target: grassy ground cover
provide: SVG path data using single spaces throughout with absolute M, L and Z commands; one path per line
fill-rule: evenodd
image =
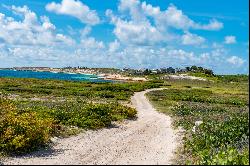
M 65 81 L 49 80 L 27 79 L 0 78 L 0 153 L 5 154 L 22 153 L 26 153 L 36 149 L 42 146 L 48 145 L 52 136 L 68 136 L 77 133 L 83 129 L 97 129 L 110 126 L 112 121 L 116 121 L 126 119 L 136 118 L 136 110 L 124 105 L 124 103 L 128 103 L 130 98 L 134 92 L 150 88 L 159 87 L 160 83 L 147 82 L 143 83 L 97 83 L 81 82 Z
M 89 99 L 94 99 L 92 100 L 107 98 L 105 99 L 124 100 L 128 100 L 133 93 L 133 92 L 140 91 L 145 90 L 143 89 L 158 87 L 159 85 L 151 82 L 139 83 L 102 83 L 80 82 L 67 81 L 51 80 L 27 79 L 18 79 L 4 78 L 0 78 L 0 92 L 9 94 L 9 95 L 13 94 L 28 98 L 41 97 L 45 96 L 46 98 L 61 97 L 76 97 L 76 96 Z
M 203 164 L 207 165 L 220 164 L 224 164 L 228 165 L 235 164 L 249 164 L 249 120 L 248 79 L 237 76 L 219 77 L 208 82 L 200 81 L 177 80 L 165 82 L 165 86 L 169 88 L 162 91 L 154 91 L 149 93 L 148 96 L 156 108 L 160 111 L 173 117 L 173 126 L 185 129 L 183 141 L 183 146 L 180 150 L 180 154 L 177 160 L 178 164 Z

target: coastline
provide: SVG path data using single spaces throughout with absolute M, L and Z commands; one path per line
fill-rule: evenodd
M 98 78 L 96 79 L 111 80 L 118 81 L 135 82 L 141 82 L 148 81 L 146 78 L 142 77 L 130 77 L 124 76 L 120 74 L 116 73 L 112 73 L 102 72 L 91 69 L 68 69 L 56 68 L 38 67 L 18 67 L 15 68 L 5 68 L 7 69 L 1 68 L 0 70 L 7 70 L 20 71 L 24 71 L 43 72 L 59 73 L 74 74 L 80 74 L 92 76 L 96 76 Z

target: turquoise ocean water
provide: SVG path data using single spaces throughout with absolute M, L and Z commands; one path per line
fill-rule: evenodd
M 82 74 L 78 74 L 60 73 L 44 72 L 28 71 L 24 71 L 6 70 L 0 70 L 0 79 L 1 77 L 16 78 L 28 78 L 47 79 L 52 79 L 61 80 L 78 81 L 82 81 L 101 82 L 113 82 L 109 80 L 104 80 L 100 78 L 96 75 L 92 75 L 86 74 L 88 75 Z

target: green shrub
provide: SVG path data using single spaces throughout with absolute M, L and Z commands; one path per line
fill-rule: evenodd
M 42 145 L 45 145 L 49 140 L 52 129 L 53 119 L 42 119 L 34 112 L 24 112 L 18 111 L 14 104 L 7 100 L 0 99 L 0 109 L 1 113 L 0 126 L 0 151 L 8 153 L 14 152 L 15 153 L 21 153 L 29 151 L 34 149 Z
M 79 103 L 69 102 L 54 107 L 54 110 L 48 113 L 56 120 L 56 121 L 62 124 L 66 125 L 70 125 L 77 126 L 83 128 L 97 129 L 99 128 L 106 127 L 110 125 L 112 121 L 114 121 L 126 118 L 132 118 L 136 116 L 136 110 L 132 108 L 120 105 L 121 104 L 115 103 L 101 104 L 83 103 Z
M 134 118 L 136 115 L 136 110 L 118 103 L 108 103 L 104 104 L 90 103 L 81 100 L 56 103 L 40 102 L 33 102 L 29 101 L 23 102 L 14 102 L 1 98 L 0 99 L 0 137 L 0 152 L 13 153 L 25 153 L 33 150 L 48 143 L 50 136 L 55 134 L 60 136 L 60 131 L 64 125 L 64 130 L 68 126 L 75 126 L 87 129 L 97 129 L 110 126 L 112 121 L 121 120 L 127 118 Z
M 238 165 L 249 165 L 249 119 L 248 96 L 243 93 L 229 93 L 230 91 L 226 93 L 214 90 L 212 86 L 210 91 L 205 89 L 201 90 L 199 89 L 168 89 L 161 91 L 153 91 L 148 94 L 150 98 L 162 112 L 166 112 L 171 114 L 173 118 L 173 123 L 176 128 L 180 126 L 185 129 L 185 132 L 183 140 L 183 146 L 181 150 L 183 153 L 179 156 L 181 161 L 180 164 L 217 165 Z M 195 121 L 203 121 L 199 126 L 195 125 Z M 166 104 L 174 101 L 176 104 Z
M 248 149 L 244 149 L 241 153 L 236 149 L 232 147 L 230 147 L 225 150 L 221 150 L 215 155 L 210 158 L 212 159 L 207 162 L 208 163 L 200 162 L 201 164 L 218 165 L 249 165 L 249 151 Z
M 240 83 L 244 82 L 248 82 L 249 81 L 249 77 L 248 75 L 244 75 L 238 74 L 240 75 L 217 75 L 216 77 L 220 80 L 224 82 L 242 82 Z
M 128 119 L 131 119 L 136 117 L 137 111 L 133 108 L 125 106 L 119 104 L 115 104 L 113 105 L 112 114 L 112 120 L 118 120 L 120 119 L 116 117 L 119 117 L 123 119 L 126 118 Z
M 163 81 L 151 82 L 139 82 L 127 83 L 123 82 L 109 83 L 98 83 L 80 82 L 68 81 L 50 80 L 28 79 L 20 79 L 16 78 L 11 79 L 7 78 L 0 78 L 0 92 L 10 94 L 17 94 L 21 96 L 34 97 L 39 98 L 37 97 L 43 96 L 64 97 L 62 98 L 71 97 L 77 97 L 82 96 L 93 99 L 100 98 L 114 99 L 121 100 L 129 100 L 130 96 L 135 92 L 142 91 L 146 89 L 153 88 L 157 88 L 163 85 Z

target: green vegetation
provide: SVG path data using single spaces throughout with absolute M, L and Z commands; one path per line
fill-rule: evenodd
M 78 82 L 50 80 L 26 79 L 20 79 L 0 78 L 0 153 L 7 154 L 17 153 L 17 154 L 30 152 L 40 147 L 49 145 L 50 138 L 54 136 L 67 136 L 78 133 L 84 129 L 99 129 L 99 128 L 111 126 L 112 121 L 117 121 L 125 119 L 131 119 L 136 118 L 136 110 L 132 108 L 122 105 L 128 103 L 129 99 L 134 92 L 150 88 L 158 87 L 163 83 L 155 83 L 151 82 L 141 83 L 100 83 Z
M 207 74 L 203 72 L 188 72 L 186 73 L 192 76 L 200 77 L 205 78 L 209 80 L 217 81 L 222 82 L 230 83 L 231 81 L 231 83 L 235 82 L 242 83 L 242 82 L 244 83 L 248 82 L 249 77 L 247 76 L 249 75 L 213 75 Z
M 110 126 L 112 121 L 120 120 L 126 118 L 133 118 L 137 115 L 135 109 L 123 106 L 117 103 L 100 104 L 86 103 L 85 101 L 69 102 L 56 103 L 40 102 L 29 102 L 11 101 L 0 97 L 1 120 L 0 127 L 1 134 L 0 143 L 0 150 L 3 152 L 11 152 L 20 153 L 32 150 L 49 142 L 50 135 L 58 135 L 62 126 L 74 126 L 86 129 L 96 129 Z
M 167 114 L 173 117 L 173 126 L 185 129 L 183 141 L 184 146 L 180 150 L 180 154 L 178 158 L 178 164 L 200 164 L 208 165 L 221 164 L 225 165 L 238 164 L 242 165 L 249 164 L 249 118 L 248 79 L 244 76 L 228 76 L 222 77 L 215 76 L 218 80 L 214 82 L 179 80 L 169 81 L 165 83 L 168 89 L 161 91 L 154 91 L 149 93 L 148 96 L 158 110 Z M 235 82 L 231 82 L 232 78 Z
M 182 73 L 197 74 L 201 74 L 204 76 L 211 77 L 215 76 L 212 70 L 210 69 L 202 68 L 204 67 L 190 66 L 192 67 L 187 67 L 183 69 L 179 68 L 168 67 L 168 68 L 150 69 L 143 69 L 137 70 L 133 69 L 125 68 L 121 71 L 118 71 L 121 73 L 125 75 L 134 76 L 144 76 L 151 77 L 152 75 L 155 76 L 159 76 L 167 74 Z
M 32 150 L 38 146 L 44 144 L 49 141 L 50 134 L 52 129 L 53 120 L 50 118 L 42 118 L 35 112 L 23 110 L 19 110 L 14 103 L 6 99 L 0 98 L 0 111 L 1 109 L 0 116 L 1 114 L 0 123 L 0 131 L 1 135 L 0 140 L 0 152 L 14 152 L 18 153 L 23 152 L 27 152 L 28 150 Z
M 112 126 L 112 121 L 119 121 L 125 119 L 132 119 L 136 118 L 136 110 L 124 105 L 128 104 L 130 98 L 134 92 L 142 91 L 146 89 L 155 88 L 162 86 L 169 89 L 161 91 L 154 91 L 147 94 L 150 99 L 158 110 L 173 117 L 173 126 L 185 129 L 183 141 L 184 146 L 180 150 L 180 154 L 178 160 L 180 164 L 249 164 L 249 99 L 248 76 L 244 75 L 231 75 L 225 76 L 215 75 L 205 69 L 197 67 L 191 67 L 184 73 L 205 78 L 210 81 L 186 80 L 171 80 L 165 81 L 160 79 L 165 73 L 155 73 L 147 76 L 153 80 L 147 82 L 121 83 L 117 82 L 113 83 L 98 83 L 32 79 L 0 78 L 0 154 L 25 153 L 32 151 L 40 147 L 50 145 L 50 138 L 54 136 L 64 137 L 79 133 L 83 130 L 90 129 L 94 130 L 100 128 Z M 170 72 L 173 70 L 169 68 L 166 72 Z
M 245 75 L 219 75 L 217 76 L 219 80 L 226 82 L 247 82 L 249 80 L 249 76 Z
M 203 67 L 192 66 L 190 67 L 186 67 L 186 71 L 188 72 L 192 71 L 192 73 L 201 73 L 208 76 L 214 76 L 214 74 L 212 70 L 203 68 Z
M 128 100 L 133 93 L 139 91 L 150 88 L 159 87 L 161 83 L 156 84 L 152 82 L 136 83 L 102 83 L 80 82 L 67 81 L 51 80 L 27 79 L 18 79 L 4 78 L 0 78 L 0 92 L 8 94 L 21 95 L 21 97 L 31 98 L 38 97 L 40 98 L 44 96 L 47 98 L 74 97 L 78 97 L 85 98 L 88 100 L 110 99 L 111 100 Z

